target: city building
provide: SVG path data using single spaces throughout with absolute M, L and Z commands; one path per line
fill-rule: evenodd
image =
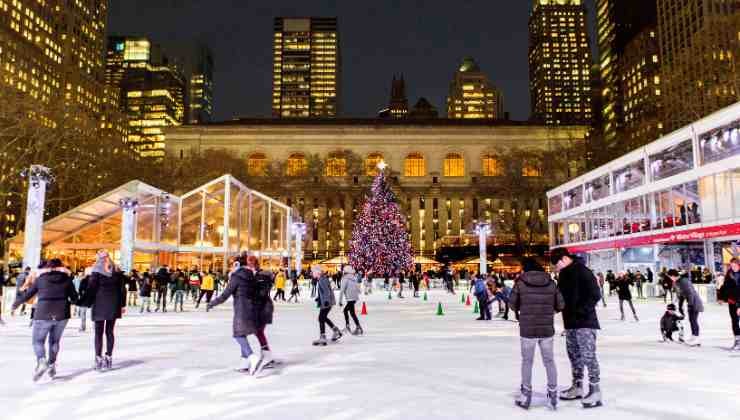
M 740 38 L 737 33 L 740 26 L 740 6 L 736 0 L 657 0 L 658 22 L 658 34 L 662 64 L 664 123 L 667 132 L 677 129 L 713 112 L 740 100 L 739 84 L 740 80 L 737 58 L 740 54 Z
M 603 86 L 601 92 L 603 105 L 601 110 L 602 116 L 604 146 L 617 152 L 625 152 L 658 138 L 661 133 L 654 128 L 660 123 L 652 113 L 655 106 L 655 91 L 660 89 L 653 82 L 659 68 L 659 55 L 657 39 L 657 17 L 656 0 L 596 0 L 596 24 L 600 74 Z
M 314 120 L 246 119 L 200 126 L 170 127 L 167 131 L 167 154 L 182 158 L 193 152 L 201 152 L 207 149 L 225 149 L 229 154 L 243 159 L 252 177 L 245 182 L 293 208 L 296 215 L 310 226 L 304 247 L 307 259 L 325 259 L 345 254 L 351 234 L 352 223 L 380 162 L 384 161 L 402 210 L 407 216 L 412 245 L 417 255 L 432 256 L 443 247 L 473 245 L 477 256 L 477 235 L 472 231 L 475 221 L 487 221 L 494 225 L 516 213 L 528 217 L 533 225 L 542 226 L 531 231 L 534 242 L 544 247 L 547 243 L 544 189 L 541 196 L 517 197 L 517 203 L 500 198 L 501 189 L 511 185 L 511 180 L 503 174 L 505 165 L 510 165 L 530 180 L 555 184 L 568 178 L 563 173 L 549 172 L 545 178 L 539 161 L 507 160 L 507 154 L 513 150 L 562 150 L 575 140 L 582 144 L 588 128 L 581 126 L 552 127 L 509 121 L 429 119 L 419 120 L 371 119 L 331 119 Z M 514 242 L 513 236 L 496 229 L 498 233 L 492 243 L 509 244 Z M 521 195 L 523 186 L 518 185 L 514 195 Z M 266 176 L 266 168 L 280 168 Z
M 431 119 L 438 118 L 439 114 L 437 109 L 424 97 L 420 97 L 414 106 L 409 113 L 409 118 L 416 119 Z
M 534 121 L 550 125 L 591 125 L 593 117 L 590 73 L 592 64 L 592 58 L 586 21 L 586 10 L 582 0 L 535 0 L 529 20 L 529 63 L 531 106 L 531 116 Z
M 337 117 L 340 110 L 340 73 L 341 67 L 339 37 L 337 18 L 315 17 L 296 18 L 278 17 L 274 20 L 272 115 L 277 118 Z
M 211 122 L 213 118 L 214 80 L 213 76 L 214 66 L 214 60 L 212 52 L 206 45 L 197 45 L 191 57 L 186 57 L 186 66 L 185 73 L 189 79 L 187 106 L 188 117 L 186 121 L 190 124 L 199 124 Z
M 566 246 L 570 251 L 582 255 L 595 272 L 650 268 L 656 272 L 662 268 L 691 269 L 704 266 L 717 273 L 726 271 L 730 258 L 740 255 L 740 102 L 671 133 L 570 181 L 548 192 L 550 242 L 552 247 Z
M 106 72 L 107 86 L 113 93 L 111 97 L 118 97 L 118 105 L 127 120 L 127 141 L 141 157 L 152 158 L 160 158 L 164 156 L 165 141 L 164 128 L 168 126 L 180 125 L 185 122 L 186 79 L 180 67 L 166 56 L 160 47 L 146 38 L 136 37 L 109 37 Z
M 456 71 L 450 84 L 449 92 L 447 100 L 447 117 L 453 119 L 504 119 L 504 113 L 503 94 L 491 82 L 486 74 L 482 72 L 473 58 L 467 57 Z
M 398 80 L 394 74 L 391 85 L 391 95 L 388 108 L 390 116 L 393 118 L 406 118 L 408 115 L 408 102 L 405 87 L 405 81 L 402 74 Z

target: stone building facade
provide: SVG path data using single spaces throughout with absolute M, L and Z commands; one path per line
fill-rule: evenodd
M 480 220 L 495 223 L 498 216 L 512 210 L 512 205 L 497 197 L 494 180 L 507 183 L 500 168 L 505 164 L 520 165 L 525 176 L 559 179 L 566 175 L 543 174 L 534 163 L 505 161 L 511 150 L 556 150 L 583 143 L 587 128 L 580 126 L 545 126 L 511 122 L 504 123 L 439 119 L 419 121 L 397 120 L 241 120 L 209 125 L 170 127 L 167 132 L 167 154 L 184 159 L 189 153 L 212 149 L 225 149 L 242 158 L 254 178 L 246 182 L 293 207 L 309 228 L 305 248 L 307 255 L 319 259 L 343 255 L 348 248 L 353 220 L 381 160 L 388 165 L 388 173 L 402 210 L 406 213 L 415 254 L 432 256 L 441 246 L 475 244 L 475 235 L 471 234 L 474 223 Z M 543 196 L 521 198 L 520 206 L 546 220 L 546 202 Z M 260 178 L 260 173 L 274 163 L 280 163 L 277 171 Z M 309 170 L 318 157 L 323 168 L 318 172 Z M 536 239 L 538 243 L 547 244 L 547 237 L 545 232 Z M 354 172 L 350 169 L 354 160 L 356 168 Z

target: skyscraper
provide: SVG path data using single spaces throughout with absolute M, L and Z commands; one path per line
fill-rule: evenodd
M 630 147 L 655 140 L 659 134 L 658 126 L 662 126 L 655 111 L 659 107 L 655 97 L 656 89 L 655 82 L 660 83 L 659 72 L 659 55 L 657 39 L 657 19 L 656 0 L 596 0 L 597 20 L 597 37 L 598 41 L 600 74 L 604 86 L 601 92 L 603 105 L 601 110 L 603 123 L 603 135 L 605 146 L 612 148 L 617 147 L 623 152 Z M 651 110 L 645 109 L 645 103 L 650 103 Z M 634 127 L 639 123 L 643 128 Z
M 663 84 L 663 102 L 666 130 L 672 131 L 739 100 L 740 72 L 738 68 L 738 57 L 740 53 L 740 3 L 736 0 L 657 0 L 658 26 Z
M 336 117 L 339 112 L 339 85 L 341 69 L 337 18 L 311 17 L 299 18 L 277 17 L 274 22 L 274 32 L 272 117 L 297 118 L 320 117 Z
M 185 103 L 186 81 L 181 69 L 162 52 L 161 48 L 146 38 L 134 37 L 110 37 L 108 45 L 106 73 L 107 84 L 112 93 L 118 90 L 119 106 L 127 117 L 128 127 L 127 141 L 141 157 L 160 158 L 164 156 L 165 139 L 163 127 L 181 125 L 185 120 Z
M 188 116 L 187 122 L 190 124 L 200 124 L 212 121 L 213 111 L 213 79 L 214 61 L 212 52 L 206 45 L 197 45 L 192 57 L 188 59 L 193 61 L 188 66 L 185 73 L 189 76 L 188 98 L 187 102 Z
M 405 87 L 405 81 L 402 74 L 398 80 L 394 75 L 392 80 L 391 89 L 391 95 L 388 108 L 390 117 L 395 118 L 406 118 L 408 115 L 408 102 Z
M 582 0 L 534 0 L 533 8 L 529 19 L 529 63 L 532 118 L 536 121 L 551 125 L 590 125 L 592 121 L 592 103 L 590 74 L 592 59 L 586 23 L 586 11 Z
M 472 57 L 466 57 L 454 75 L 450 85 L 447 101 L 447 117 L 457 119 L 504 119 L 503 95 L 490 81 L 487 75 L 481 71 L 478 65 Z

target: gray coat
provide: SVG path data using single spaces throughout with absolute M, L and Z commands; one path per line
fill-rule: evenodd
M 688 276 L 684 275 L 679 278 L 678 283 L 679 293 L 687 300 L 687 305 L 694 308 L 698 312 L 704 312 L 704 306 L 702 301 L 700 297 L 694 288 Z
M 520 312 L 519 322 L 520 330 L 520 336 L 526 338 L 548 338 L 554 336 L 554 315 L 564 309 L 565 302 L 555 283 L 546 273 L 538 271 L 530 271 L 523 274 L 512 290 L 510 298 L 510 305 L 513 310 Z
M 349 302 L 356 301 L 359 299 L 360 291 L 360 287 L 355 274 L 344 274 L 341 280 L 340 287 L 340 293 L 339 302 L 341 306 L 344 298 Z
M 328 308 L 336 305 L 336 299 L 333 292 L 331 287 L 329 278 L 324 274 L 322 274 L 318 282 L 318 295 L 316 299 L 319 304 L 320 308 Z

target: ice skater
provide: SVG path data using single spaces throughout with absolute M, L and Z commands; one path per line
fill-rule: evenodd
M 63 266 L 60 259 L 51 259 L 46 266 L 37 273 L 37 278 L 25 289 L 20 290 L 13 305 L 12 309 L 14 310 L 31 298 L 38 295 L 38 302 L 33 322 L 32 341 L 33 348 L 36 358 L 36 365 L 32 380 L 37 381 L 48 372 L 48 376 L 53 379 L 56 375 L 58 354 L 63 333 L 71 314 L 71 305 L 78 303 L 78 295 L 69 272 Z M 45 346 L 48 338 L 48 360 Z
M 632 296 L 631 292 L 630 287 L 632 283 L 631 279 L 626 275 L 623 272 L 618 279 L 617 284 L 617 290 L 618 294 L 621 318 L 621 321 L 625 321 L 624 306 L 624 302 L 628 303 L 630 307 L 636 322 L 639 321 L 635 308 L 632 301 Z
M 288 304 L 292 301 L 296 302 L 294 303 L 299 303 L 300 292 L 300 288 L 299 284 L 297 280 L 293 280 L 290 295 L 288 299 Z
M 76 276 L 73 281 L 77 292 L 80 297 L 84 296 L 89 284 L 89 277 L 91 272 L 91 268 L 87 268 Z M 80 325 L 78 331 L 81 332 L 86 332 L 87 316 L 89 308 L 83 305 L 76 305 L 76 314 L 80 319 Z
M 673 341 L 673 332 L 679 332 L 678 340 L 683 343 L 683 329 L 681 322 L 685 317 L 676 312 L 676 305 L 672 303 L 667 305 L 666 311 L 660 321 L 660 325 L 662 341 Z
M 333 331 L 332 342 L 338 341 L 342 336 L 340 329 L 328 318 L 328 314 L 336 303 L 336 299 L 331 287 L 330 281 L 319 264 L 311 266 L 311 274 L 317 284 L 317 293 L 316 302 L 318 303 L 320 310 L 318 319 L 320 332 L 320 337 L 312 343 L 316 346 L 327 346 L 327 341 L 325 331 L 327 324 Z
M 355 305 L 359 298 L 360 292 L 360 288 L 355 271 L 350 265 L 346 265 L 343 270 L 343 274 L 340 285 L 339 298 L 339 305 L 343 306 L 343 301 L 346 297 L 347 303 L 345 307 L 344 305 L 343 312 L 346 326 L 344 332 L 350 333 L 356 336 L 363 335 L 364 332 L 361 326 L 358 318 L 356 314 Z M 356 327 L 354 331 L 350 329 L 350 315 Z
M 731 348 L 732 351 L 740 351 L 740 262 L 739 258 L 735 257 L 730 260 L 730 267 L 726 273 L 724 278 L 724 282 L 718 292 L 718 300 L 727 302 L 731 324 L 731 329 L 734 336 L 734 344 Z
M 701 346 L 699 337 L 700 333 L 700 328 L 698 320 L 699 314 L 704 311 L 703 303 L 697 292 L 694 288 L 687 274 L 681 275 L 677 270 L 672 269 L 668 271 L 668 275 L 678 286 L 681 296 L 686 300 L 688 316 L 692 335 L 690 339 L 686 340 L 686 344 L 693 347 Z
M 141 278 L 139 286 L 139 296 L 141 299 L 140 313 L 142 313 L 146 310 L 147 314 L 151 312 L 151 301 L 152 283 L 152 279 L 150 273 L 148 272 L 144 272 Z

